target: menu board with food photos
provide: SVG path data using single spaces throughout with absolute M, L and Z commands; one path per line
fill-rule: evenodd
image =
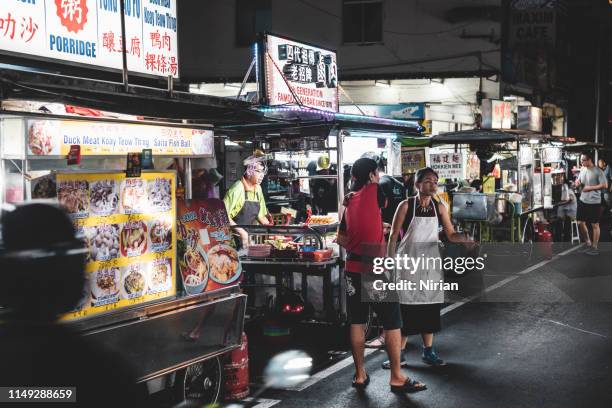
M 66 315 L 65 319 L 80 318 L 175 295 L 176 291 L 175 266 L 176 231 L 175 216 L 175 173 L 159 173 L 147 172 L 136 178 L 126 178 L 125 173 L 58 173 L 55 178 L 56 195 L 59 202 L 69 214 L 78 230 L 85 238 L 89 249 L 86 266 L 86 282 L 82 299 L 76 309 Z
M 189 296 L 240 283 L 242 269 L 237 251 L 231 245 L 231 233 L 229 219 L 223 201 L 216 199 L 206 199 L 202 200 L 178 200 L 178 220 L 177 257 L 183 285 L 185 291 Z

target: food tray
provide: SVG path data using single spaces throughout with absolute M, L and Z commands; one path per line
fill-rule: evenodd
M 330 259 L 333 253 L 333 249 L 328 249 L 326 250 L 318 250 L 310 252 L 301 252 L 300 254 L 302 258 L 306 260 L 310 260 L 316 262 L 321 262 Z

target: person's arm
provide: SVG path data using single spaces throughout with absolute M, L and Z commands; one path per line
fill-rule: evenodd
M 409 200 L 403 200 L 399 205 L 395 212 L 391 228 L 391 232 L 389 238 L 387 246 L 387 257 L 394 257 L 396 252 L 397 242 L 401 229 L 404 223 L 408 208 L 409 204 Z
M 345 233 L 347 232 L 346 225 L 346 207 L 342 215 L 338 228 L 337 233 L 336 243 L 341 246 L 345 248 L 348 245 L 349 239 L 348 235 Z M 349 203 L 347 202 L 346 201 L 345 206 Z
M 261 186 L 257 186 L 256 191 L 257 189 L 257 193 L 259 204 L 259 211 L 257 219 L 260 224 L 265 225 L 269 225 L 270 223 L 267 217 L 268 213 L 268 211 L 263 193 L 261 189 Z
M 239 189 L 233 186 L 227 191 L 223 200 L 225 205 L 229 220 L 230 226 L 234 226 L 237 225 L 233 218 L 239 213 L 244 203 L 241 204 L 239 197 L 245 194 Z M 239 235 L 244 246 L 248 246 L 248 233 L 242 228 L 233 228 L 234 231 Z
M 585 186 L 583 189 L 583 192 L 595 191 L 605 189 L 609 188 L 608 187 L 608 183 L 603 172 L 604 171 L 599 170 L 598 177 L 598 182 L 600 182 L 596 185 Z
M 450 219 L 449 213 L 444 205 L 439 205 L 438 208 L 444 232 L 449 241 L 455 243 L 471 243 L 472 241 L 467 238 L 464 234 L 456 232 L 452 223 Z

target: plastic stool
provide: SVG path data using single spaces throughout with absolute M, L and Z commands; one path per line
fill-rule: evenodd
M 575 242 L 580 243 L 580 237 L 578 225 L 576 220 L 572 220 L 571 223 L 571 242 L 572 244 Z

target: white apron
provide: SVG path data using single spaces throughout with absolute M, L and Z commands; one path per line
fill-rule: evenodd
M 439 224 L 435 202 L 430 202 L 434 209 L 434 217 L 428 217 L 416 216 L 416 209 L 418 202 L 418 196 L 414 199 L 413 208 L 413 216 L 405 234 L 398 247 L 397 253 L 403 260 L 405 255 L 409 258 L 416 259 L 421 258 L 421 263 L 418 268 L 404 269 L 396 269 L 395 277 L 398 283 L 400 280 L 414 282 L 415 290 L 399 290 L 399 303 L 404 304 L 432 304 L 444 302 L 444 292 L 441 287 L 434 290 L 431 285 L 427 288 L 422 286 L 420 282 L 439 283 L 443 280 L 438 242 Z M 424 263 L 427 258 L 435 259 L 435 262 Z

